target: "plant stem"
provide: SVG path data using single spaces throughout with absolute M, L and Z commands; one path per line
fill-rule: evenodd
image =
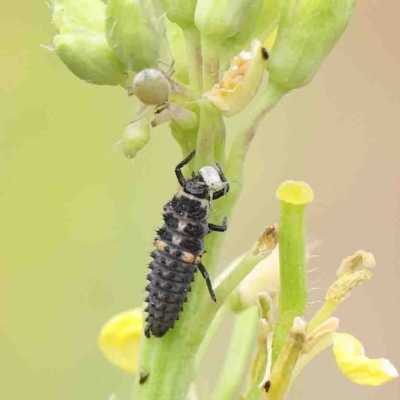
M 245 373 L 248 368 L 248 362 L 252 351 L 254 347 L 255 334 L 258 320 L 258 311 L 256 307 L 252 307 L 236 317 L 235 325 L 232 333 L 227 357 L 225 360 L 222 372 L 215 391 L 212 397 L 215 400 L 232 400 L 240 388 L 242 384 Z
M 315 329 L 322 323 L 328 319 L 333 313 L 337 306 L 337 303 L 334 302 L 330 300 L 327 300 L 316 313 L 311 320 L 308 325 L 307 329 L 307 333 L 311 332 Z
M 194 27 L 187 28 L 183 30 L 186 45 L 186 49 L 188 57 L 188 71 L 190 83 L 193 92 L 197 101 L 201 95 L 202 87 L 202 55 L 200 34 L 196 27 L 192 26 Z
M 280 274 L 279 315 L 277 325 L 274 333 L 273 350 L 273 361 L 274 363 L 285 342 L 288 333 L 293 323 L 294 318 L 303 315 L 306 305 L 307 295 L 306 272 L 305 228 L 304 216 L 305 212 L 305 205 L 292 204 L 282 201 L 280 226 L 279 230 L 280 262 Z
M 228 159 L 226 171 L 226 174 L 229 180 L 235 180 L 236 182 L 232 187 L 227 202 L 235 203 L 240 194 L 243 180 L 243 167 L 247 152 L 258 126 L 264 117 L 277 103 L 283 96 L 285 94 L 278 87 L 271 83 L 270 82 L 266 88 L 262 88 L 259 90 L 264 90 L 258 102 L 254 107 L 250 109 L 250 115 L 246 117 L 246 123 L 243 128 L 239 131 L 234 140 Z
M 260 397 L 262 392 L 258 385 L 262 380 L 265 372 L 265 367 L 267 363 L 267 352 L 262 352 L 264 353 L 259 353 L 259 358 L 257 359 L 257 363 L 256 367 L 257 367 L 254 371 L 254 376 L 256 377 L 256 381 L 251 382 L 252 385 L 250 390 L 247 394 L 245 398 L 245 400 L 258 400 Z
M 221 299 L 221 301 L 225 301 L 232 292 L 238 285 L 256 266 L 259 262 L 266 258 L 269 254 L 267 251 L 258 255 L 254 255 L 250 252 L 245 254 L 245 255 L 235 267 L 226 274 L 215 288 L 215 292 L 218 299 Z M 236 312 L 242 311 L 240 304 L 232 304 L 235 308 Z
M 195 367 L 198 371 L 198 369 L 206 351 L 209 345 L 227 317 L 231 312 L 230 306 L 229 302 L 224 302 L 214 317 L 201 344 L 197 352 L 195 360 Z
M 305 322 L 299 318 L 295 319 L 272 369 L 271 373 L 269 377 L 270 387 L 268 392 L 264 392 L 263 399 L 268 400 L 283 400 L 285 397 L 291 383 L 291 378 L 305 340 Z
M 224 122 L 221 122 L 222 118 L 219 112 L 205 99 L 202 102 L 200 110 L 200 121 L 197 139 L 196 149 L 195 168 L 197 170 L 204 166 L 214 164 L 214 141 L 216 134 L 216 129 L 221 127 Z
M 205 99 L 202 99 L 200 111 L 200 124 L 198 134 L 196 150 L 195 168 L 198 169 L 206 165 L 214 165 L 214 152 L 215 138 L 221 135 L 224 126 L 221 114 L 218 110 Z M 209 91 L 218 80 L 219 53 L 218 52 L 219 46 L 204 38 L 202 42 L 203 70 L 202 72 L 203 82 L 203 93 Z
M 202 75 L 203 77 L 203 93 L 209 91 L 219 79 L 219 69 L 220 49 L 220 45 L 212 40 L 206 39 L 208 38 L 203 38 L 201 43 L 202 47 L 203 71 Z
M 226 136 L 226 131 L 224 122 L 222 116 L 217 120 L 217 125 L 215 133 L 214 148 L 215 159 L 221 166 L 224 171 L 226 162 L 225 158 Z

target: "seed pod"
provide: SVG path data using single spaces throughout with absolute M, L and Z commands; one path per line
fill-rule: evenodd
M 104 35 L 93 31 L 84 31 L 74 33 L 60 34 L 55 37 L 53 41 L 56 52 L 67 67 L 79 78 L 87 82 L 100 85 L 117 85 L 124 84 L 126 80 L 125 67 L 123 63 L 117 58 L 110 48 Z
M 137 72 L 143 69 L 157 66 L 159 59 L 161 41 L 163 30 L 162 20 L 158 14 L 153 0 L 109 0 L 106 9 L 106 34 L 109 44 L 117 56 L 132 70 Z
M 60 32 L 65 33 L 74 31 L 85 28 L 85 29 L 92 30 L 102 33 L 104 32 L 105 4 L 100 0 L 53 0 L 53 22 Z
M 271 59 L 267 66 L 270 80 L 286 92 L 304 86 L 311 81 L 323 61 L 332 49 L 347 27 L 356 0 L 314 0 L 299 2 L 295 9 L 291 9 L 285 3 L 280 20 L 278 35 L 271 54 Z
M 255 19 L 258 13 L 250 11 L 254 7 L 258 12 L 262 4 L 262 0 L 198 0 L 195 15 L 195 22 L 196 26 L 203 35 L 211 37 L 216 41 L 224 40 L 238 34 L 241 30 L 246 30 L 253 25 L 254 26 Z
M 255 40 L 252 44 L 251 52 L 243 51 L 233 59 L 230 67 L 223 77 L 220 83 L 214 86 L 212 90 L 204 95 L 212 104 L 223 112 L 225 116 L 231 116 L 243 110 L 250 102 L 256 93 L 259 87 L 263 77 L 265 69 L 265 65 L 268 54 L 259 41 Z
M 150 129 L 149 124 L 146 118 L 143 118 L 138 121 L 132 122 L 126 129 L 122 141 L 122 150 L 125 156 L 130 159 L 134 158 L 139 151 L 149 142 L 150 138 Z
M 166 76 L 162 71 L 155 69 L 150 68 L 140 71 L 135 77 L 133 83 L 132 89 L 132 93 L 136 95 L 144 104 L 151 105 L 159 105 L 165 103 L 168 99 L 170 91 L 170 85 Z
M 169 20 L 177 24 L 182 28 L 194 25 L 194 15 L 196 7 L 197 0 L 160 0 L 162 7 L 166 13 Z

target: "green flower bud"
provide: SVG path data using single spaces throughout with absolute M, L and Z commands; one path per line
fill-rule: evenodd
M 53 41 L 55 47 L 55 51 L 64 63 L 77 77 L 90 83 L 101 85 L 117 85 L 124 84 L 126 80 L 125 66 L 122 63 L 111 50 L 104 35 L 93 31 L 82 31 L 74 33 L 60 34 L 55 37 Z
M 177 24 L 183 28 L 194 25 L 194 17 L 197 1 L 198 0 L 160 0 L 162 7 L 166 13 L 169 20 Z
M 105 16 L 105 4 L 100 0 L 53 0 L 53 22 L 60 32 L 65 33 L 78 30 L 83 28 L 96 31 L 102 33 L 104 32 Z
M 252 25 L 254 26 L 255 20 L 262 5 L 262 0 L 198 0 L 195 15 L 195 23 L 197 27 L 203 35 L 212 37 L 215 40 L 224 40 L 238 34 L 240 31 L 249 29 Z M 253 12 L 253 8 L 258 12 Z
M 179 25 L 173 23 L 166 19 L 166 34 L 168 43 L 171 50 L 172 56 L 173 61 L 174 59 L 174 73 L 173 78 L 183 84 L 189 84 L 188 69 L 188 61 L 185 40 L 183 32 Z
M 292 5 L 294 1 L 288 1 L 284 6 L 280 20 L 278 35 L 267 67 L 269 72 L 269 79 L 286 92 L 304 86 L 311 81 L 324 59 L 332 49 L 348 25 L 355 2 L 355 0 L 305 0 Z
M 129 124 L 125 131 L 124 135 L 122 139 L 122 150 L 125 156 L 130 159 L 134 158 L 139 151 L 149 142 L 150 138 L 150 128 L 148 120 L 145 118 L 143 118 L 130 124 Z
M 255 22 L 246 24 L 236 35 L 228 39 L 224 43 L 224 48 L 228 48 L 230 54 L 236 54 L 242 49 L 247 47 L 252 39 L 256 38 L 262 42 L 278 25 L 280 13 L 282 6 L 282 0 L 263 0 L 259 6 L 259 7 L 254 6 L 249 9 L 247 16 L 248 20 Z
M 154 0 L 109 0 L 106 10 L 106 33 L 109 44 L 117 56 L 132 70 L 137 72 L 143 69 L 157 66 L 159 59 L 163 28 L 162 18 L 157 14 Z

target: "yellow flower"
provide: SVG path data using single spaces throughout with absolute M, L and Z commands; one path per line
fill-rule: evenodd
M 142 310 L 138 308 L 134 310 L 123 312 L 111 318 L 102 328 L 99 337 L 99 346 L 104 355 L 111 363 L 128 372 L 132 373 L 136 373 L 139 353 L 141 336 L 143 331 L 143 323 Z
M 335 333 L 333 351 L 338 365 L 343 374 L 352 381 L 360 385 L 377 386 L 398 377 L 398 373 L 395 367 L 386 359 L 372 359 L 365 356 L 364 349 L 361 343 L 354 337 L 345 333 Z

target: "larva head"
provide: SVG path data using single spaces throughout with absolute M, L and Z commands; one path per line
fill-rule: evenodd
M 222 182 L 219 170 L 215 167 L 209 166 L 205 166 L 199 170 L 199 174 L 202 179 L 211 191 L 216 191 L 221 189 L 225 186 L 224 182 Z
M 222 181 L 219 166 L 215 167 L 207 166 L 200 169 L 198 175 L 193 175 L 192 179 L 187 180 L 184 187 L 185 192 L 197 197 L 202 198 L 207 198 L 210 192 L 214 192 L 224 188 L 226 183 Z
M 161 71 L 156 69 L 149 68 L 141 71 L 134 77 L 133 83 L 132 92 L 137 96 L 139 100 L 145 104 L 150 105 L 159 105 L 165 103 L 168 99 L 170 91 L 170 84 L 165 74 Z
M 207 198 L 209 193 L 209 188 L 205 182 L 203 182 L 200 176 L 196 176 L 186 181 L 183 188 L 184 192 L 192 195 L 199 198 Z

